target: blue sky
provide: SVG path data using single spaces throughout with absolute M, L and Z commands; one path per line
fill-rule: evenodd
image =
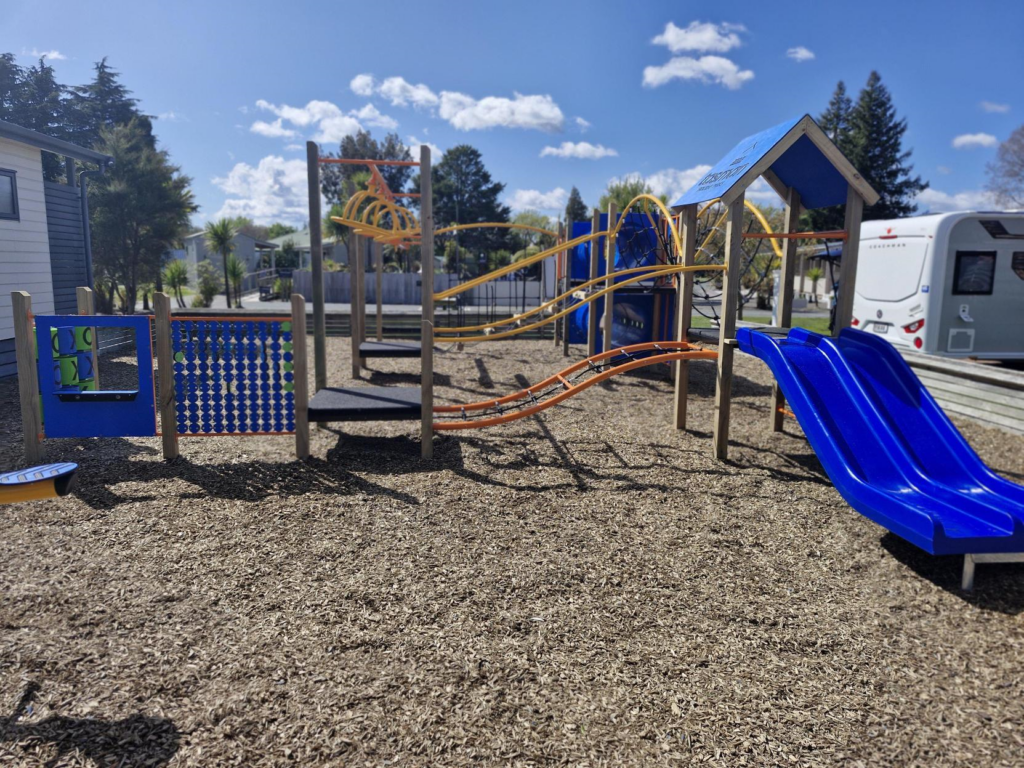
M 148 113 L 159 116 L 156 134 L 193 183 L 203 219 L 226 213 L 300 223 L 306 209 L 303 141 L 317 137 L 333 150 L 340 136 L 362 125 L 380 138 L 391 127 L 408 143 L 427 142 L 442 150 L 460 142 L 475 145 L 512 205 L 556 212 L 574 184 L 592 206 L 609 180 L 639 172 L 659 191 L 675 196 L 744 136 L 805 112 L 820 114 L 840 78 L 855 95 L 873 68 L 879 70 L 909 126 L 905 139 L 917 171 L 933 185 L 920 199 L 922 211 L 991 206 L 984 189 L 986 163 L 993 158 L 996 144 L 1024 121 L 1024 2 L 977 2 L 739 3 L 449 2 L 153 2 L 106 0 L 101 3 L 6 0 L 0 46 L 30 64 L 34 53 L 48 52 L 62 82 L 75 84 L 89 79 L 92 62 L 106 55 Z M 772 195 L 762 187 L 754 197 L 770 203 Z

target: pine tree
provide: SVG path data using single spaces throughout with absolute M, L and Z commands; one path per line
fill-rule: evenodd
M 25 70 L 22 93 L 22 103 L 16 122 L 23 127 L 31 129 L 52 137 L 67 140 L 72 138 L 67 128 L 67 106 L 64 96 L 66 88 L 57 82 L 53 68 L 47 64 L 45 58 L 40 58 L 37 65 Z M 55 181 L 63 178 L 64 168 L 61 157 L 45 151 L 42 155 L 43 174 L 46 180 Z
M 0 55 L 0 120 L 19 124 L 16 113 L 23 101 L 24 69 L 16 64 L 15 54 L 5 53 Z
M 849 140 L 850 126 L 853 108 L 852 100 L 848 97 L 844 81 L 839 81 L 827 108 L 818 119 L 818 125 L 841 150 L 846 151 Z
M 590 216 L 579 191 L 575 186 L 572 186 L 565 211 L 566 222 L 577 222 L 589 220 Z
M 902 140 L 907 128 L 907 119 L 897 119 L 891 96 L 887 88 L 883 85 L 879 74 L 873 70 L 850 116 L 850 145 L 848 157 L 865 179 L 881 196 L 879 202 L 865 209 L 864 220 L 897 218 L 909 216 L 917 210 L 914 200 L 917 194 L 929 186 L 919 176 L 911 177 L 913 166 L 907 164 L 912 152 L 902 150 Z
M 408 161 L 413 159 L 409 150 L 400 139 L 398 135 L 393 133 L 387 134 L 382 142 L 377 142 L 368 131 L 361 130 L 354 135 L 347 136 L 341 141 L 338 153 L 326 153 L 325 157 L 339 157 L 345 159 L 363 159 Z M 348 197 L 345 193 L 345 183 L 350 180 L 357 184 L 368 171 L 368 167 L 360 165 L 328 165 L 321 166 L 321 189 L 329 204 L 342 203 Z M 412 172 L 412 166 L 379 166 L 378 170 L 391 191 L 396 192 L 404 191 L 405 186 Z
M 914 197 L 928 186 L 919 176 L 911 177 L 913 166 L 906 164 L 912 152 L 902 150 L 902 139 L 907 127 L 906 119 L 897 119 L 891 96 L 877 72 L 872 72 L 855 105 L 849 100 L 843 81 L 839 82 L 827 108 L 818 119 L 819 125 L 881 197 L 878 203 L 864 209 L 863 220 L 897 218 L 912 215 L 916 210 Z M 842 229 L 844 225 L 844 206 L 812 210 L 807 214 L 808 226 L 817 231 Z
M 86 85 L 73 87 L 70 105 L 70 123 L 77 143 L 89 147 L 96 144 L 103 129 L 126 124 L 135 118 L 137 130 L 148 135 L 151 147 L 155 147 L 151 119 L 139 112 L 137 106 L 138 101 L 130 96 L 131 92 L 119 80 L 120 74 L 106 63 L 108 59 L 104 58 L 94 65 L 95 75 L 92 82 Z
M 458 223 L 508 222 L 511 212 L 509 207 L 500 202 L 499 197 L 505 188 L 504 184 L 494 181 L 483 163 L 481 153 L 471 145 L 458 145 L 446 151 L 438 163 L 432 169 L 433 210 L 435 224 L 438 228 Z M 508 231 L 504 229 L 483 228 L 459 232 L 459 243 L 475 254 L 507 248 Z M 412 179 L 412 187 L 419 187 L 419 174 Z

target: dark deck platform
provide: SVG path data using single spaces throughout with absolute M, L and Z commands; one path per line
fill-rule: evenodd
M 330 422 L 415 420 L 421 418 L 421 391 L 419 387 L 353 387 L 349 388 L 327 388 L 319 391 L 311 398 L 308 408 L 308 420 L 315 423 Z
M 359 348 L 361 358 L 421 358 L 421 343 L 417 341 L 402 342 L 398 341 L 363 341 Z

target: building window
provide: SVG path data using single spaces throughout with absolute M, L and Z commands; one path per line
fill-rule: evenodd
M 996 251 L 957 251 L 955 265 L 953 295 L 991 295 L 993 290 L 996 256 Z
M 19 214 L 16 177 L 16 172 L 12 170 L 0 169 L 0 219 L 8 219 L 19 220 Z
M 1014 272 L 1020 279 L 1024 280 L 1024 252 L 1014 252 L 1012 256 L 1012 268 Z

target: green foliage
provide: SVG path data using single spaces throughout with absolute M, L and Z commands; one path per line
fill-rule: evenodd
M 187 266 L 185 262 L 179 259 L 174 259 L 167 264 L 163 271 L 163 280 L 165 284 L 173 293 L 177 301 L 180 308 L 185 308 L 183 289 L 189 284 L 189 276 Z
M 534 246 L 540 246 L 543 250 L 554 246 L 556 240 L 553 236 L 525 229 L 512 229 L 509 235 L 508 241 L 510 246 L 516 250 L 520 250 Z M 533 211 L 521 211 L 513 219 L 513 223 L 551 231 L 555 231 L 557 226 L 550 218 L 543 214 Z
M 880 195 L 879 202 L 864 209 L 864 220 L 898 218 L 912 215 L 917 209 L 913 199 L 929 185 L 918 176 L 911 176 L 913 166 L 907 163 L 912 153 L 902 149 L 902 141 L 907 128 L 907 120 L 897 118 L 891 95 L 881 81 L 880 75 L 873 71 L 854 105 L 846 95 L 845 86 L 840 81 L 826 111 L 819 118 L 821 125 L 864 178 Z M 809 226 L 816 230 L 842 229 L 844 225 L 843 206 L 808 212 Z
M 570 222 L 590 221 L 591 216 L 585 204 L 577 187 L 573 186 L 570 193 L 565 211 L 565 221 Z
M 197 292 L 192 301 L 192 306 L 198 308 L 207 308 L 211 306 L 213 298 L 223 289 L 223 281 L 217 269 L 208 261 L 203 260 L 197 264 Z
M 367 159 L 408 161 L 413 159 L 409 150 L 401 141 L 397 134 L 390 133 L 380 142 L 373 139 L 369 132 L 362 130 L 353 136 L 346 136 L 340 144 L 338 153 L 326 153 L 324 157 L 339 157 L 345 159 Z M 325 198 L 331 204 L 344 202 L 347 198 L 345 191 L 345 182 L 350 180 L 357 184 L 357 176 L 364 175 L 362 189 L 369 176 L 368 167 L 359 165 L 328 165 L 321 166 L 321 188 Z M 412 166 L 380 166 L 378 170 L 393 193 L 403 191 L 412 171 Z
M 171 163 L 166 151 L 153 149 L 147 126 L 134 119 L 127 124 L 104 128 L 100 134 L 99 150 L 114 157 L 114 164 L 105 174 L 94 179 L 89 188 L 90 209 L 92 213 L 93 258 L 98 302 L 104 311 L 111 311 L 115 293 L 123 286 L 122 302 L 132 312 L 140 282 L 154 281 L 162 265 L 163 254 L 181 235 L 188 222 L 189 215 L 196 210 L 189 187 L 190 179 Z
M 293 292 L 293 283 L 292 279 L 284 278 L 277 278 L 274 283 L 274 293 L 280 298 L 285 300 L 289 299 Z
M 292 239 L 286 239 L 276 253 L 274 257 L 275 267 L 283 269 L 294 269 L 298 267 L 300 254 Z M 268 263 L 263 266 L 269 267 L 269 256 L 267 256 Z
M 432 169 L 433 214 L 436 226 L 441 227 L 457 223 L 508 222 L 511 212 L 510 208 L 500 202 L 499 197 L 505 188 L 504 184 L 494 181 L 483 163 L 481 153 L 473 147 L 465 144 L 450 148 Z M 503 229 L 484 228 L 459 232 L 458 243 L 478 256 L 482 252 L 506 248 L 508 244 L 508 231 Z M 411 180 L 414 187 L 420 186 L 418 175 Z M 417 205 L 415 198 L 411 204 Z
M 246 274 L 246 264 L 233 253 L 230 253 L 227 257 L 226 264 L 226 273 L 235 294 L 236 307 L 242 308 L 241 294 L 243 281 Z
M 322 267 L 324 272 L 348 272 L 348 266 L 344 264 L 341 264 L 329 258 L 324 258 L 322 261 Z
M 276 222 L 269 225 L 266 229 L 266 238 L 271 240 L 288 234 L 292 234 L 297 231 L 295 227 L 282 223 Z
M 989 188 L 995 195 L 998 204 L 1010 208 L 1024 208 L 1024 124 L 1013 131 L 998 149 L 995 161 L 988 166 Z
M 607 213 L 609 202 L 615 202 L 619 213 L 625 212 L 626 206 L 636 197 L 642 194 L 653 194 L 653 190 L 640 175 L 632 175 L 619 180 L 612 180 L 599 201 L 598 207 L 601 211 Z M 667 195 L 661 195 L 660 199 L 667 204 Z
M 230 279 L 228 268 L 228 258 L 234 250 L 234 238 L 237 234 L 233 220 L 225 217 L 217 221 L 208 222 L 205 228 L 205 240 L 208 249 L 222 257 L 224 276 L 223 285 L 225 292 L 227 307 L 231 308 Z

